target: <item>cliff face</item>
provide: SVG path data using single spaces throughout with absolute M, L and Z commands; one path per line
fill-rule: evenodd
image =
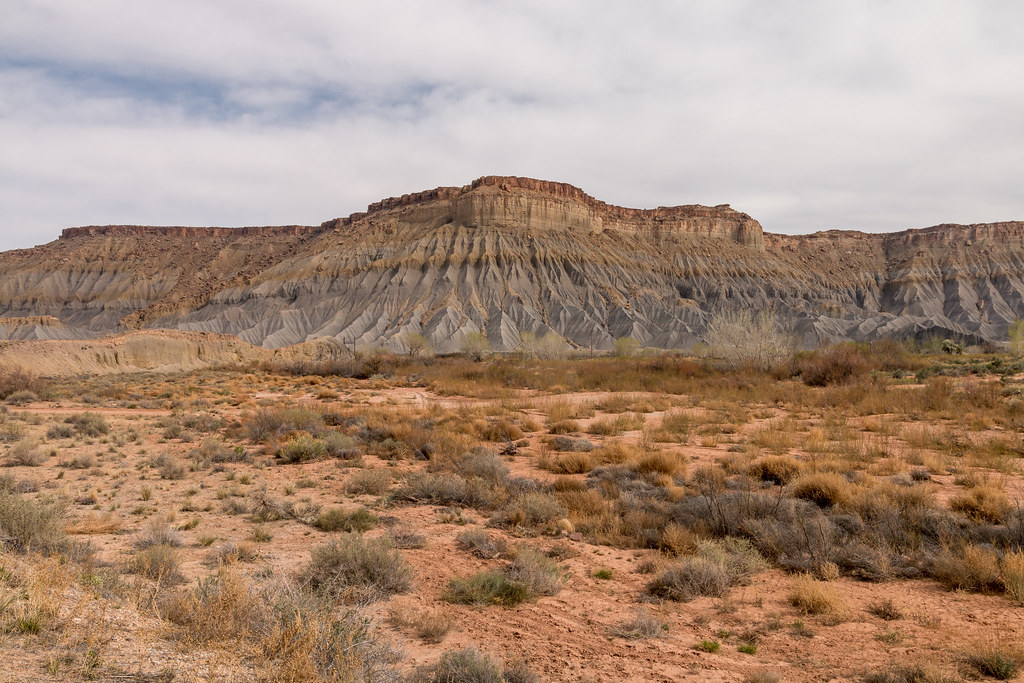
M 686 347 L 702 339 L 709 317 L 719 310 L 741 307 L 771 311 L 807 345 L 829 340 L 917 336 L 932 333 L 975 340 L 1004 340 L 1008 323 L 1024 313 L 1024 222 L 944 226 L 887 234 L 832 231 L 804 236 L 764 235 L 757 221 L 728 207 L 679 206 L 644 210 L 610 206 L 569 185 L 522 178 L 489 176 L 462 187 L 444 187 L 376 202 L 366 211 L 311 227 L 243 228 L 148 228 L 113 226 L 69 229 L 54 243 L 0 255 L 0 317 L 54 316 L 62 325 L 0 322 L 0 334 L 12 338 L 93 336 L 126 328 L 159 327 L 231 334 L 257 346 L 278 347 L 327 336 L 357 345 L 385 344 L 401 350 L 405 333 L 425 334 L 440 351 L 458 349 L 466 332 L 484 332 L 496 349 L 515 348 L 523 331 L 541 335 L 553 331 L 579 347 L 610 348 L 617 337 L 631 336 L 652 347 Z

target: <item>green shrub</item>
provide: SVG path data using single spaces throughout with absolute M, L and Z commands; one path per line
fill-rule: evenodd
M 555 562 L 551 559 L 530 548 L 519 548 L 516 552 L 505 573 L 511 581 L 524 585 L 532 596 L 546 596 L 553 595 L 559 592 L 561 588 L 561 572 Z
M 1024 647 L 1005 643 L 993 643 L 977 646 L 974 651 L 966 654 L 965 659 L 968 666 L 979 674 L 1001 680 L 1009 680 L 1014 678 L 1024 665 Z
M 324 442 L 308 435 L 300 435 L 287 443 L 278 450 L 277 456 L 286 463 L 295 463 L 311 461 L 322 459 L 326 454 L 326 446 Z
M 454 578 L 450 580 L 448 591 L 443 595 L 445 600 L 459 604 L 471 604 L 480 605 L 493 604 L 509 607 L 528 601 L 533 598 L 527 586 L 509 579 L 504 573 L 493 571 L 483 571 L 466 578 Z
M 379 521 L 377 517 L 364 508 L 350 511 L 337 507 L 321 511 L 313 525 L 322 531 L 331 532 L 341 531 L 362 533 L 374 527 Z
M 442 654 L 437 664 L 421 672 L 417 680 L 426 683 L 505 683 L 505 679 L 501 665 L 489 656 L 480 652 L 474 648 L 470 647 L 460 650 L 448 650 Z

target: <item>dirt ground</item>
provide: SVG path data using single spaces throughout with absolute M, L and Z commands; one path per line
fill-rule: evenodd
M 262 488 L 274 499 L 327 507 L 368 508 L 381 522 L 365 535 L 380 537 L 397 528 L 425 536 L 425 546 L 401 551 L 414 570 L 413 590 L 366 606 L 386 635 L 402 647 L 404 672 L 435 663 L 444 651 L 472 646 L 499 659 L 525 659 L 542 681 L 851 681 L 898 667 L 928 666 L 953 680 L 966 675 L 962 654 L 977 644 L 1024 642 L 1024 609 L 1004 594 L 952 591 L 931 579 L 897 579 L 874 583 L 843 577 L 830 582 L 846 603 L 839 615 L 818 616 L 796 609 L 789 598 L 797 575 L 774 567 L 758 573 L 722 596 L 675 602 L 655 599 L 645 590 L 651 577 L 641 565 L 671 561 L 660 550 L 602 546 L 567 528 L 555 533 L 528 533 L 489 527 L 486 513 L 465 508 L 454 518 L 447 506 L 387 500 L 387 496 L 346 493 L 346 483 L 359 472 L 379 468 L 393 474 L 392 492 L 406 473 L 427 467 L 423 460 L 362 455 L 359 465 L 329 458 L 293 464 L 275 462 L 272 449 L 225 431 L 261 406 L 316 405 L 318 409 L 359 409 L 499 411 L 501 401 L 439 395 L 424 388 L 343 381 L 306 386 L 294 380 L 257 375 L 174 380 L 194 387 L 182 401 L 62 398 L 9 407 L 6 422 L 18 425 L 17 438 L 35 443 L 45 457 L 37 466 L 8 465 L 0 473 L 26 485 L 29 497 L 56 497 L 70 502 L 66 522 L 74 538 L 92 544 L 94 572 L 111 571 L 128 587 L 119 592 L 92 591 L 79 575 L 62 592 L 58 627 L 35 634 L 0 634 L 0 681 L 108 680 L 247 681 L 259 675 L 250 661 L 220 646 L 185 644 L 175 638 L 176 628 L 138 599 L 147 582 L 125 570 L 147 525 L 163 522 L 176 529 L 183 588 L 216 572 L 218 551 L 228 544 L 246 544 L 255 555 L 242 571 L 293 580 L 310 559 L 310 549 L 334 536 L 296 518 L 254 523 L 245 507 Z M 482 559 L 459 547 L 456 536 L 476 527 L 512 543 L 557 552 L 563 579 L 561 591 L 514 607 L 457 605 L 443 599 L 451 579 L 503 566 L 502 558 Z M 731 456 L 771 425 L 790 419 L 803 436 L 835 419 L 767 403 L 747 408 L 751 416 L 731 433 L 695 428 L 687 439 L 659 447 L 684 459 L 689 471 Z M 524 391 L 517 413 L 534 427 L 516 440 L 515 454 L 502 457 L 512 475 L 549 484 L 566 475 L 584 482 L 586 474 L 558 475 L 538 467 L 550 437 L 544 424 L 550 404 L 598 404 L 610 394 L 584 391 L 544 397 Z M 929 449 L 907 445 L 900 417 L 850 415 L 844 424 L 865 438 L 884 439 L 888 455 L 872 464 L 881 477 L 911 469 L 906 458 Z M 193 451 L 208 437 L 250 450 L 250 461 L 192 469 Z M 432 611 L 447 614 L 453 626 L 440 643 L 424 643 L 398 616 Z M 47 430 L 85 412 L 102 415 L 110 431 L 100 436 L 48 437 Z M 577 438 L 637 445 L 646 439 L 643 427 L 608 436 L 587 433 L 594 421 L 619 415 L 595 408 L 592 416 L 577 418 Z M 688 411 L 697 425 L 711 409 L 675 395 L 653 410 L 638 412 L 647 428 L 657 426 L 669 411 Z M 630 639 L 616 633 L 641 608 L 665 624 L 657 637 Z M 1024 500 L 1024 481 L 1017 468 L 1006 471 L 975 469 L 1000 484 L 1012 502 Z M 198 413 L 215 416 L 221 426 L 209 432 L 174 433 L 167 421 Z M 942 504 L 961 490 L 956 471 L 935 471 L 926 484 Z M 753 447 L 748 453 L 780 452 L 801 459 L 813 458 L 800 439 Z M 152 460 L 163 453 L 186 465 L 179 478 L 162 477 Z M 24 569 L 29 557 L 13 552 L 0 554 L 0 564 L 9 575 Z M 886 621 L 872 608 L 890 600 L 900 617 Z M 1007 433 L 1002 427 L 973 430 L 974 440 Z M 88 670 L 83 663 L 95 649 L 99 664 Z M 885 422 L 884 436 L 872 430 L 871 420 Z M 633 401 L 660 397 L 636 392 L 626 397 Z M 483 443 L 496 451 L 502 443 Z

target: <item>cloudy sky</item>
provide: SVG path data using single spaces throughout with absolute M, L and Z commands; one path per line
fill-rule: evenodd
M 729 203 L 759 219 L 767 231 L 797 233 L 833 228 L 883 231 L 941 223 L 1024 219 L 1024 4 L 1018 0 L 843 1 L 733 0 L 660 2 L 433 0 L 346 2 L 338 0 L 88 0 L 4 0 L 0 25 L 0 249 L 49 242 L 66 226 L 117 223 L 196 225 L 314 224 L 358 210 L 381 198 L 443 185 L 461 185 L 486 174 L 519 175 L 569 182 L 606 201 L 633 207 Z

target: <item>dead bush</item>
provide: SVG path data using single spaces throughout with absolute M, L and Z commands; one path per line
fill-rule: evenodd
M 97 437 L 109 433 L 110 428 L 108 422 L 100 415 L 89 412 L 78 414 L 66 418 L 65 422 L 72 425 L 79 434 L 88 437 Z
M 337 596 L 349 589 L 354 589 L 369 599 L 405 592 L 410 590 L 413 572 L 400 553 L 387 538 L 369 539 L 354 533 L 346 533 L 323 545 L 313 548 L 310 562 L 301 573 L 306 586 L 314 590 L 322 590 Z
M 823 386 L 843 384 L 867 374 L 869 365 L 852 344 L 839 344 L 816 350 L 797 359 L 796 368 L 803 382 L 810 386 Z
M 809 576 L 805 575 L 794 579 L 792 588 L 789 595 L 789 600 L 792 605 L 805 614 L 818 615 L 840 615 L 848 611 L 846 603 L 834 586 L 827 582 L 818 581 Z
M 381 495 L 389 489 L 393 481 L 392 475 L 388 470 L 381 468 L 373 468 L 356 471 L 345 483 L 345 492 L 356 495 Z
M 704 557 L 685 557 L 672 565 L 661 573 L 647 585 L 647 592 L 656 597 L 669 600 L 686 602 L 701 596 L 718 597 L 724 595 L 730 584 L 730 577 L 726 570 L 715 561 Z
M 57 502 L 39 502 L 0 487 L 0 539 L 4 539 L 3 543 L 25 551 L 32 550 L 48 554 L 62 553 L 70 549 L 70 544 L 63 527 L 65 508 Z
M 184 579 L 180 571 L 180 564 L 176 549 L 169 545 L 154 545 L 139 550 L 129 562 L 128 571 L 167 584 L 179 583 Z
M 490 521 L 491 526 L 532 531 L 554 532 L 558 530 L 557 521 L 566 517 L 566 510 L 558 499 L 551 493 L 526 493 L 511 500 L 493 515 Z
M 974 521 L 998 524 L 1003 522 L 1010 510 L 1011 506 L 1007 496 L 1003 490 L 992 485 L 979 485 L 950 499 L 949 508 L 965 515 Z
M 9 451 L 7 464 L 11 466 L 37 467 L 46 461 L 47 457 L 39 448 L 37 443 L 23 440 L 15 444 Z
M 998 555 L 992 549 L 971 544 L 958 548 L 942 547 L 931 562 L 931 575 L 946 587 L 952 590 L 965 590 L 979 592 L 993 592 L 1002 590 L 1003 584 Z

